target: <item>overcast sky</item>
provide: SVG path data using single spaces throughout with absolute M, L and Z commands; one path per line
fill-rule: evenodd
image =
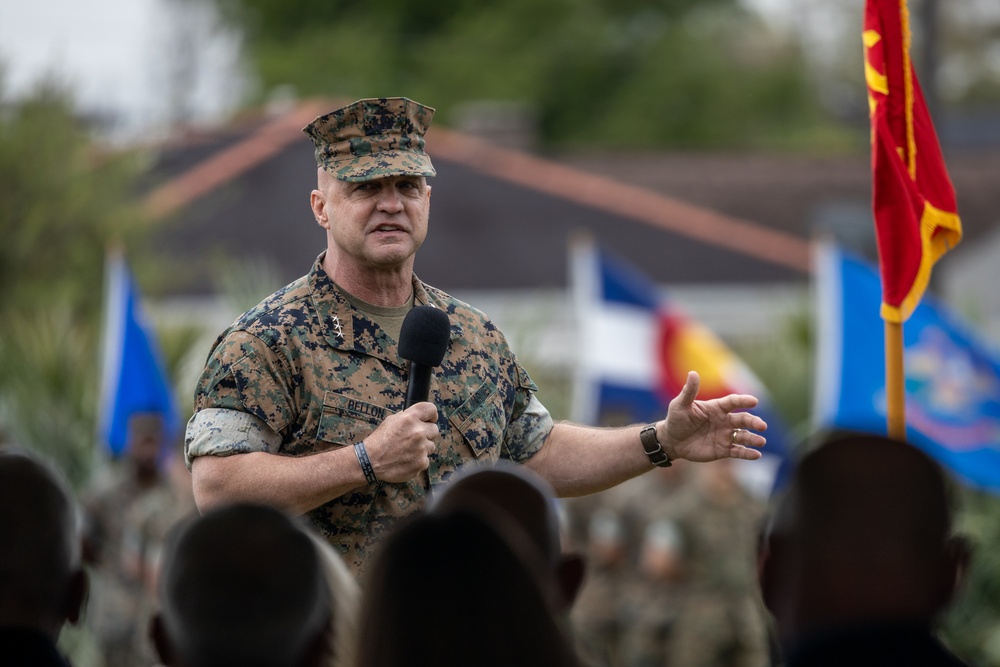
M 164 91 L 181 89 L 193 120 L 210 121 L 221 116 L 239 102 L 244 83 L 237 66 L 239 41 L 230 33 L 214 28 L 212 19 L 198 13 L 200 2 L 183 14 L 171 10 L 168 0 L 34 0 L 0 2 L 0 62 L 4 67 L 4 90 L 7 96 L 20 96 L 44 76 L 53 74 L 73 91 L 81 108 L 114 123 L 114 129 L 121 134 L 132 135 L 147 128 L 160 127 L 170 116 L 170 95 Z M 176 83 L 182 71 L 194 72 L 185 83 Z
M 19 97 L 43 75 L 54 73 L 75 92 L 80 108 L 113 124 L 114 131 L 128 138 L 164 125 L 172 116 L 171 100 L 185 99 L 190 120 L 211 122 L 222 118 L 241 101 L 249 85 L 240 68 L 238 36 L 217 26 L 208 3 L 161 0 L 0 0 L 0 62 L 6 67 L 5 94 Z M 811 58 L 820 58 L 831 49 L 842 48 L 854 23 L 859 23 L 861 0 L 849 3 L 823 0 L 741 0 L 767 17 L 775 25 L 808 36 Z

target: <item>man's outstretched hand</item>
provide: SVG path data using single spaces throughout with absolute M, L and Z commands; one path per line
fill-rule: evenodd
M 670 403 L 667 418 L 657 423 L 657 435 L 669 457 L 701 462 L 711 461 L 724 458 L 758 459 L 762 456 L 759 451 L 750 447 L 762 447 L 766 442 L 765 437 L 750 431 L 764 431 L 768 427 L 760 417 L 742 411 L 756 406 L 759 400 L 752 395 L 732 394 L 720 398 L 703 401 L 696 398 L 700 385 L 700 376 L 691 370 L 681 391 Z

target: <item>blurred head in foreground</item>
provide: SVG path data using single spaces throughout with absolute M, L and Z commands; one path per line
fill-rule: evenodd
M 786 650 L 809 638 L 845 628 L 900 626 L 930 630 L 938 614 L 950 604 L 969 554 L 963 542 L 952 536 L 952 502 L 949 483 L 940 467 L 930 457 L 909 444 L 870 434 L 841 433 L 831 435 L 801 460 L 783 497 L 779 500 L 761 554 L 760 573 L 763 598 L 774 617 L 779 637 Z
M 75 623 L 79 618 L 87 588 L 87 577 L 80 564 L 80 528 L 77 507 L 65 479 L 55 468 L 26 451 L 15 447 L 3 446 L 0 450 L 0 576 L 0 626 L 31 629 L 42 633 L 54 642 L 65 622 Z
M 548 482 L 523 466 L 501 464 L 491 468 L 475 468 L 460 472 L 435 495 L 427 510 L 433 514 L 462 509 L 490 514 L 497 513 L 509 521 L 513 529 L 522 531 L 528 542 L 536 549 L 545 566 L 545 574 L 552 577 L 557 598 L 554 602 L 559 612 L 569 611 L 582 584 L 585 566 L 581 555 L 573 553 L 563 553 L 560 521 L 555 502 L 555 494 Z
M 172 667 L 242 666 L 247 667 L 302 667 L 323 664 L 328 654 L 331 613 L 330 591 L 316 547 L 305 531 L 280 510 L 260 505 L 236 504 L 212 511 L 181 525 L 172 533 L 165 550 L 159 583 L 160 611 L 153 619 L 151 634 L 163 663 Z
M 476 512 L 457 510 L 435 514 L 417 515 L 403 524 L 386 539 L 366 580 L 361 618 L 359 663 L 368 667 L 471 665 L 486 667 L 513 665 L 538 666 L 577 665 L 574 653 L 557 622 L 549 597 L 541 589 L 543 563 L 521 533 Z

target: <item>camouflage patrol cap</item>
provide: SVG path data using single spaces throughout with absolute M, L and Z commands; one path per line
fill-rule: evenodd
M 430 125 L 435 110 L 403 97 L 363 99 L 319 117 L 303 129 L 314 143 L 317 163 L 329 174 L 342 181 L 359 182 L 396 175 L 434 176 L 436 172 L 429 157 L 424 151 L 424 135 Z

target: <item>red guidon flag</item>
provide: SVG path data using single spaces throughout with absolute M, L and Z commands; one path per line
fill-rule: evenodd
M 891 322 L 905 322 L 918 304 L 928 284 L 933 264 L 961 239 L 962 234 L 954 190 L 946 170 L 934 128 L 910 60 L 910 33 L 906 0 L 867 0 L 864 22 L 865 71 L 869 100 L 872 136 L 873 205 L 882 283 L 881 318 Z

